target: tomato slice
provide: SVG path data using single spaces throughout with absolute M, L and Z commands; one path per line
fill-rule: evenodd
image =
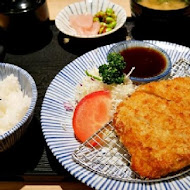
M 110 91 L 96 91 L 85 96 L 78 104 L 75 109 L 73 117 L 73 127 L 76 138 L 82 142 L 86 141 L 86 140 L 99 130 L 102 127 L 110 120 L 111 98 Z

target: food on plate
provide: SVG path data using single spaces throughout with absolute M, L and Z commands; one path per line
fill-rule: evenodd
M 85 96 L 77 105 L 74 112 L 73 119 L 73 127 L 76 138 L 82 142 L 84 142 L 96 132 L 105 124 L 110 120 L 110 114 L 109 114 L 111 107 L 111 95 L 109 91 L 96 91 Z
M 31 98 L 29 97 L 21 91 L 21 87 L 19 83 L 18 78 L 12 74 L 8 76 L 4 79 L 5 80 L 0 81 L 0 133 L 1 135 L 12 128 L 15 125 L 21 120 L 26 113 L 29 107 L 31 102 Z
M 100 23 L 98 22 L 93 22 L 93 16 L 90 14 L 83 14 L 79 15 L 70 15 L 69 20 L 70 22 L 70 26 L 75 29 L 78 34 L 85 35 L 93 35 L 97 34 L 100 28 Z
M 175 172 L 185 167 L 190 165 L 190 97 L 190 77 L 168 79 L 143 85 L 138 87 L 136 91 L 128 98 L 127 98 L 118 105 L 116 112 L 114 115 L 113 123 L 120 140 L 126 148 L 131 156 L 131 168 L 142 177 L 151 179 L 158 178 L 165 176 L 172 172 Z
M 117 16 L 115 14 L 113 10 L 114 9 L 108 8 L 105 12 L 101 11 L 95 14 L 95 16 L 91 15 L 92 14 L 88 14 L 70 15 L 69 18 L 70 26 L 76 30 L 77 34 L 82 35 L 94 35 L 103 33 L 111 31 L 116 25 Z
M 127 75 L 124 76 L 124 81 L 120 84 L 116 84 L 114 83 L 109 85 L 103 82 L 101 77 L 99 73 L 99 68 L 94 68 L 86 72 L 87 76 L 83 78 L 83 79 L 80 83 L 76 88 L 75 97 L 77 105 L 74 111 L 73 122 L 73 126 L 75 134 L 78 139 L 83 142 L 89 137 L 96 132 L 99 128 L 104 126 L 112 117 L 119 102 L 120 102 L 127 96 L 133 93 L 136 87 L 131 81 Z M 105 96 L 106 95 L 106 99 L 104 98 L 108 110 L 105 116 L 101 116 L 103 113 L 98 111 L 99 109 L 97 105 L 98 100 Z M 93 116 L 96 113 L 105 119 L 104 122 L 99 123 L 98 127 L 92 123 L 94 119 Z M 117 60 L 118 64 L 121 64 L 120 60 L 121 59 Z M 82 128 L 79 126 L 82 125 Z M 86 118 L 86 120 L 83 119 Z
M 117 16 L 115 14 L 114 10 L 111 8 L 107 8 L 105 12 L 104 11 L 100 11 L 95 14 L 93 18 L 93 21 L 96 22 L 96 21 L 100 22 L 100 29 L 98 33 L 100 34 L 108 32 L 115 28 L 115 27 L 117 23 Z
M 179 77 L 172 80 L 163 80 L 159 82 L 155 82 L 149 83 L 145 85 L 140 86 L 137 90 L 138 91 L 143 91 L 147 93 L 154 94 L 155 94 L 160 97 L 163 98 L 167 99 L 169 101 L 173 101 L 177 103 L 177 104 L 181 104 L 184 106 L 189 107 L 190 103 L 190 93 L 189 95 L 190 89 L 190 77 Z
M 108 64 L 104 64 L 99 67 L 99 73 L 102 78 L 103 82 L 107 84 L 111 84 L 115 83 L 116 84 L 120 84 L 124 82 L 124 72 L 123 72 L 126 66 L 126 62 L 125 62 L 123 57 L 118 53 L 110 53 L 107 58 Z M 130 72 L 129 70 L 128 74 Z
M 137 2 L 142 5 L 149 8 L 161 10 L 172 10 L 184 8 L 188 6 L 189 4 L 189 0 L 138 0 Z
M 126 66 L 126 62 L 125 62 L 123 57 L 118 53 L 110 53 L 107 58 L 107 63 L 100 66 L 99 67 L 99 73 L 100 77 L 95 76 L 86 71 L 86 74 L 91 77 L 97 80 L 102 80 L 103 83 L 110 84 L 119 84 L 124 83 L 125 76 L 124 74 L 124 70 Z M 129 70 L 128 74 L 130 72 Z
M 129 79 L 129 75 L 124 74 L 123 81 L 123 82 L 119 84 L 113 83 L 109 84 L 105 83 L 100 75 L 100 73 L 99 68 L 93 68 L 87 71 L 86 70 L 86 75 L 80 83 L 76 86 L 75 95 L 75 102 L 77 103 L 85 96 L 93 92 L 102 90 L 109 91 L 110 91 L 111 95 L 111 99 L 112 105 L 110 112 L 110 116 L 112 117 L 119 102 L 123 100 L 127 96 L 131 95 L 135 90 L 136 89 L 136 85 L 132 83 L 133 82 Z M 117 64 L 121 66 L 122 66 L 122 62 L 120 62 L 120 59 L 117 59 L 116 66 Z M 105 76 L 107 76 L 109 75 L 109 71 L 107 74 L 105 72 Z M 111 81 L 116 80 L 116 78 L 114 79 L 113 80 L 110 78 Z M 114 57 L 116 58 L 117 57 L 113 56 L 114 59 Z M 120 78 L 120 77 L 121 76 L 117 77 Z
M 79 15 L 70 15 L 70 23 L 74 26 L 72 27 L 76 26 L 74 25 L 79 26 L 86 29 L 90 29 L 92 27 L 93 21 L 93 16 L 90 14 L 83 14 Z

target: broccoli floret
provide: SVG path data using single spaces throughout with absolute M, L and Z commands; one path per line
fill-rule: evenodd
M 126 64 L 123 57 L 118 53 L 110 53 L 108 56 L 107 61 L 108 59 L 108 64 L 101 65 L 99 68 L 99 73 L 102 78 L 102 81 L 107 84 L 111 84 L 115 83 L 116 84 L 120 84 L 124 82 L 124 75 L 123 70 L 125 69 L 126 65 Z

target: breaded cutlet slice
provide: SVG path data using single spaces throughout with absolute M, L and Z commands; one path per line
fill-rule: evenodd
M 137 88 L 137 91 L 142 91 L 156 95 L 166 99 L 169 100 L 175 101 L 176 103 L 180 103 L 189 105 L 190 103 L 190 94 L 189 96 L 190 90 L 190 77 L 180 77 L 170 80 L 164 80 L 156 82 L 152 82 L 145 85 L 142 85 Z
M 137 90 L 133 95 L 120 103 L 114 116 L 113 123 L 120 140 L 127 149 L 131 156 L 131 168 L 141 176 L 152 179 L 161 177 L 190 165 L 190 107 L 185 105 L 187 103 L 179 104 L 172 100 L 165 99 L 164 96 L 159 96 L 149 92 Z M 161 89 L 159 82 L 163 84 L 163 81 L 154 83 Z M 149 83 L 148 85 L 152 87 Z

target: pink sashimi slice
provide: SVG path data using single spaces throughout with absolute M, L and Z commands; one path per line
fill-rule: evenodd
M 93 16 L 89 14 L 84 14 L 86 15 L 70 15 L 69 19 L 70 23 L 70 26 L 78 33 L 76 34 L 83 35 L 94 35 L 98 34 L 98 32 L 100 28 L 100 23 L 98 22 L 93 22 Z
M 90 29 L 92 27 L 93 21 L 93 16 L 90 14 L 83 14 L 79 15 L 70 15 L 70 18 L 69 18 L 71 26 L 74 28 L 77 26 L 81 27 L 85 29 Z
M 83 33 L 86 35 L 94 35 L 98 34 L 100 27 L 100 23 L 98 22 L 93 22 L 93 24 L 91 28 L 89 29 L 85 29 Z
M 70 26 L 74 29 L 76 29 L 74 30 L 78 33 L 77 34 L 83 35 L 83 29 L 79 24 L 77 18 L 79 17 L 76 15 L 70 15 L 69 19 L 70 23 Z
M 78 26 L 77 19 L 77 15 L 71 15 L 69 16 L 69 20 L 71 27 L 75 28 L 73 27 Z

